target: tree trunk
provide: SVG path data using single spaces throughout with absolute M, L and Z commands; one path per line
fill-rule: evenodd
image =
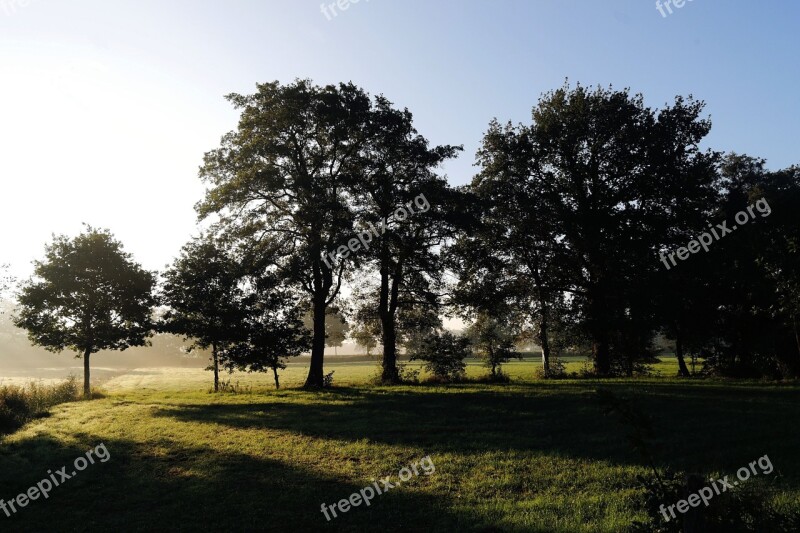
M 276 387 L 276 390 L 280 388 L 279 378 L 278 373 L 277 367 L 273 367 L 274 378 Z
M 87 400 L 91 399 L 90 371 L 90 362 L 91 348 L 87 348 L 83 354 L 84 364 L 84 396 Z
M 402 268 L 399 263 L 396 267 L 394 275 L 390 281 L 388 262 L 388 256 L 383 256 L 384 265 L 381 269 L 381 282 L 379 304 L 379 315 L 382 327 L 383 356 L 382 361 L 382 383 L 395 384 L 400 382 L 399 373 L 397 367 L 397 340 L 395 318 L 399 295 L 399 279 L 402 274 Z
M 684 360 L 683 342 L 681 329 L 679 324 L 676 321 L 675 325 L 676 337 L 676 356 L 678 361 L 679 367 L 679 375 L 682 377 L 688 377 L 691 375 Z
M 542 364 L 544 376 L 546 378 L 550 376 L 550 358 L 551 352 L 548 335 L 549 329 L 549 310 L 546 305 L 543 304 L 539 332 L 539 339 L 542 352 Z
M 214 393 L 219 392 L 219 370 L 218 353 L 216 344 L 214 343 L 212 346 L 212 354 L 214 377 Z
M 795 314 L 793 317 L 793 328 L 797 349 L 795 360 L 792 370 L 794 377 L 800 376 L 800 322 L 799 324 L 800 315 Z
M 313 314 L 313 336 L 311 358 L 309 373 L 304 387 L 311 388 L 323 388 L 323 372 L 325 341 L 325 337 L 326 299 L 324 295 L 315 295 L 314 299 Z
M 596 374 L 605 377 L 610 375 L 611 371 L 610 348 L 608 339 L 606 334 L 602 333 L 598 335 L 593 344 L 594 365 Z
M 383 344 L 382 377 L 382 382 L 392 384 L 399 382 L 397 366 L 396 332 L 394 321 L 386 312 L 386 317 L 382 317 L 382 340 Z
M 551 353 L 548 336 L 549 332 L 549 310 L 548 301 L 545 291 L 544 282 L 540 274 L 538 257 L 534 256 L 533 260 L 528 265 L 530 270 L 533 274 L 540 308 L 541 308 L 541 318 L 539 332 L 539 340 L 542 351 L 542 366 L 545 379 L 550 376 L 550 357 Z
M 627 359 L 626 363 L 626 377 L 633 377 L 634 369 L 634 358 L 635 352 L 631 351 L 628 351 L 626 359 Z

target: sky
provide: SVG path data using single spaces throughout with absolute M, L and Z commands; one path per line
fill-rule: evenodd
M 320 84 L 352 81 L 372 94 L 381 94 L 414 113 L 416 128 L 434 144 L 465 145 L 463 155 L 443 168 L 453 185 L 465 184 L 473 177 L 475 152 L 491 119 L 527 123 L 539 96 L 566 83 L 623 87 L 644 95 L 647 105 L 660 108 L 682 94 L 704 100 L 714 125 L 706 147 L 764 157 L 773 170 L 800 163 L 798 88 L 800 84 L 800 1 L 695 0 L 660 11 L 651 0 L 363 0 L 323 9 L 320 0 L 161 0 L 0 0 L 0 263 L 10 263 L 16 276 L 27 277 L 53 233 L 77 235 L 83 223 L 110 229 L 146 269 L 162 269 L 197 230 L 194 206 L 205 190 L 197 175 L 204 153 L 218 146 L 222 135 L 236 127 L 237 115 L 223 95 L 254 92 L 255 83 L 309 78 Z

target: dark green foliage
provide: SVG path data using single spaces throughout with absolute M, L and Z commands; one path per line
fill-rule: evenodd
M 424 368 L 433 374 L 434 378 L 442 382 L 457 382 L 464 379 L 466 366 L 464 359 L 468 357 L 470 348 L 469 341 L 466 337 L 456 335 L 448 331 L 433 331 L 424 336 L 419 344 L 411 353 L 411 360 L 419 360 L 424 361 Z
M 405 349 L 407 353 L 413 353 L 419 350 L 422 342 L 430 333 L 443 329 L 443 322 L 436 307 L 427 305 L 413 305 L 401 309 L 399 313 L 397 326 L 400 343 Z
M 176 334 L 192 340 L 191 348 L 211 349 L 211 365 L 208 369 L 214 371 L 214 389 L 219 391 L 219 368 L 228 362 L 228 349 L 237 342 L 243 341 L 246 337 L 244 325 L 247 314 L 243 301 L 245 293 L 241 282 L 244 274 L 241 264 L 221 242 L 209 236 L 197 238 L 184 246 L 179 257 L 163 274 L 162 301 L 168 308 L 162 319 L 161 329 L 166 332 Z
M 261 271 L 276 275 L 282 283 L 305 292 L 310 302 L 314 320 L 313 344 L 307 386 L 322 387 L 325 340 L 325 319 L 327 308 L 337 297 L 343 280 L 358 257 L 331 264 L 325 260 L 328 254 L 347 244 L 354 231 L 354 215 L 351 204 L 353 188 L 359 174 L 370 121 L 371 101 L 365 92 L 351 84 L 315 86 L 307 79 L 283 86 L 276 82 L 258 85 L 256 94 L 249 95 L 233 94 L 227 97 L 241 113 L 238 129 L 224 136 L 221 147 L 206 154 L 200 177 L 209 185 L 205 200 L 196 206 L 201 218 L 219 214 L 221 227 L 229 237 L 243 242 Z
M 292 293 L 279 287 L 276 280 L 266 276 L 248 278 L 249 289 L 242 303 L 245 315 L 239 327 L 243 333 L 243 340 L 232 345 L 225 351 L 226 365 L 231 371 L 235 369 L 251 372 L 264 372 L 272 370 L 276 388 L 280 388 L 278 371 L 286 368 L 286 362 L 288 358 L 297 356 L 311 348 L 311 334 L 302 319 L 304 310 Z
M 704 358 L 704 374 L 745 377 L 790 378 L 800 376 L 800 341 L 797 310 L 800 305 L 800 251 L 797 246 L 800 230 L 795 213 L 800 209 L 800 170 L 796 167 L 777 172 L 766 171 L 764 161 L 743 155 L 729 154 L 723 159 L 719 173 L 720 197 L 713 205 L 707 220 L 735 225 L 737 230 L 714 243 L 709 252 L 694 256 L 663 275 L 664 286 L 654 288 L 659 300 L 659 312 L 667 335 L 675 340 L 677 353 Z M 754 211 L 745 225 L 736 222 L 736 215 L 749 210 Z M 688 369 L 682 369 L 683 375 L 688 375 Z
M 357 222 L 359 230 L 375 227 L 381 228 L 382 235 L 374 239 L 369 249 L 360 253 L 365 261 L 365 267 L 376 274 L 379 279 L 374 291 L 367 297 L 380 323 L 382 349 L 382 378 L 385 383 L 398 383 L 400 379 L 397 366 L 397 346 L 399 342 L 399 314 L 417 301 L 433 307 L 440 305 L 438 294 L 442 284 L 441 244 L 454 234 L 458 219 L 459 194 L 448 186 L 446 178 L 437 174 L 437 167 L 456 156 L 462 147 L 450 146 L 430 147 L 427 139 L 414 129 L 412 114 L 407 110 L 397 110 L 385 97 L 377 96 L 370 117 L 369 138 L 364 150 L 362 165 L 363 173 L 357 184 L 355 204 L 358 213 Z
M 45 260 L 35 262 L 34 276 L 21 287 L 18 314 L 14 320 L 16 326 L 27 330 L 31 342 L 55 353 L 68 349 L 84 359 L 84 394 L 90 396 L 89 356 L 101 350 L 124 350 L 130 347 L 145 345 L 154 328 L 151 315 L 155 300 L 152 294 L 156 277 L 141 268 L 107 230 L 100 230 L 87 226 L 84 232 L 73 239 L 63 236 L 56 236 L 51 244 L 47 245 Z
M 672 106 L 656 111 L 645 106 L 642 95 L 632 95 L 626 90 L 578 87 L 565 86 L 542 97 L 533 111 L 533 125 L 516 127 L 491 124 L 478 159 L 484 169 L 471 186 L 486 208 L 481 215 L 484 237 L 478 231 L 476 246 L 461 255 L 467 258 L 461 282 L 477 283 L 471 295 L 495 296 L 494 289 L 538 323 L 538 334 L 547 366 L 549 328 L 554 309 L 564 308 L 591 341 L 597 375 L 632 374 L 658 324 L 650 288 L 658 271 L 657 252 L 673 230 L 698 217 L 694 213 L 698 204 L 713 202 L 716 153 L 702 153 L 697 146 L 710 130 L 710 121 L 701 118 L 704 103 L 678 97 Z

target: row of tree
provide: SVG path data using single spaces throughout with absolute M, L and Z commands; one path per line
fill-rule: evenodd
M 590 352 L 596 375 L 634 374 L 652 359 L 654 337 L 660 333 L 674 340 L 682 375 L 688 375 L 685 355 L 703 357 L 709 369 L 730 374 L 800 375 L 798 223 L 793 214 L 800 205 L 800 167 L 770 173 L 760 159 L 699 148 L 711 127 L 702 102 L 680 97 L 659 111 L 646 107 L 641 96 L 609 88 L 564 87 L 543 96 L 533 110 L 531 125 L 490 124 L 477 156 L 479 171 L 469 186 L 451 188 L 439 168 L 462 149 L 456 146 L 433 146 L 414 129 L 411 113 L 349 84 L 321 87 L 302 79 L 288 85 L 260 84 L 255 94 L 227 97 L 241 113 L 238 129 L 224 136 L 220 147 L 208 153 L 200 172 L 208 191 L 197 207 L 200 220 L 208 222 L 208 233 L 188 244 L 164 275 L 159 299 L 152 291 L 156 277 L 132 264 L 109 234 L 92 230 L 80 238 L 103 240 L 108 250 L 60 274 L 71 240 L 57 240 L 22 291 L 18 324 L 28 329 L 34 342 L 59 348 L 74 346 L 87 357 L 96 348 L 122 348 L 140 341 L 152 325 L 147 310 L 158 303 L 165 308 L 159 328 L 189 337 L 212 352 L 215 383 L 220 367 L 276 372 L 283 358 L 311 349 L 307 387 L 323 387 L 327 316 L 341 310 L 353 324 L 351 337 L 368 348 L 380 343 L 383 382 L 399 383 L 398 345 L 418 358 L 437 359 L 436 353 L 463 354 L 463 341 L 443 330 L 442 315 L 457 315 L 473 323 L 471 337 L 497 366 L 513 354 L 512 343 L 532 336 L 541 347 L 543 373 L 553 375 L 552 359 L 565 351 Z M 68 322 L 93 343 L 58 338 L 51 323 L 62 300 L 47 301 L 41 284 L 59 285 L 62 295 L 75 295 L 75 268 L 96 288 L 103 276 L 118 275 L 128 307 L 96 322 L 86 317 L 105 303 L 100 296 L 79 299 Z M 714 243 L 709 251 L 666 271 L 658 257 L 684 246 L 714 223 L 727 220 L 757 200 L 766 200 L 775 212 Z M 100 347 L 97 337 L 127 327 L 134 335 Z M 421 194 L 431 208 L 411 218 L 402 214 Z M 377 227 L 383 231 L 356 247 L 357 238 Z M 310 317 L 310 333 L 302 317 Z

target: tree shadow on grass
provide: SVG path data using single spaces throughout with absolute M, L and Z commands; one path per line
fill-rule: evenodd
M 2 531 L 317 531 L 494 531 L 489 514 L 470 510 L 470 492 L 465 500 L 457 500 L 458 493 L 426 491 L 426 478 L 415 479 L 415 491 L 397 490 L 375 498 L 369 508 L 361 506 L 327 523 L 320 509 L 321 503 L 333 504 L 367 485 L 340 478 L 317 465 L 297 466 L 268 458 L 196 444 L 189 445 L 156 435 L 144 444 L 81 433 L 70 437 L 70 445 L 42 435 L 3 443 L 0 447 L 0 497 L 8 500 L 80 456 L 103 441 L 112 457 L 107 463 L 96 463 L 52 491 L 49 500 L 39 499 L 9 519 L 0 513 Z M 595 384 L 538 384 L 529 386 L 493 387 L 474 386 L 402 388 L 347 389 L 317 394 L 294 391 L 239 398 L 250 403 L 200 405 L 173 403 L 153 405 L 152 416 L 214 426 L 222 443 L 226 428 L 280 430 L 316 438 L 419 447 L 434 456 L 449 453 L 485 462 L 484 452 L 531 452 L 535 455 L 558 455 L 618 464 L 641 464 L 624 443 L 624 428 L 614 418 L 602 416 L 594 395 Z M 747 387 L 730 390 L 723 387 L 602 383 L 619 395 L 633 396 L 645 412 L 653 413 L 661 443 L 660 459 L 685 469 L 687 461 L 722 468 L 727 475 L 767 452 L 778 471 L 798 472 L 796 428 L 800 393 L 796 388 Z M 437 476 L 448 476 L 447 465 L 437 463 Z M 797 477 L 788 479 L 797 487 Z
M 785 461 L 783 470 L 790 474 L 800 472 L 800 461 L 794 452 L 800 444 L 800 435 L 795 431 L 800 421 L 800 392 L 797 388 L 751 387 L 703 387 L 698 385 L 595 383 L 589 384 L 538 384 L 488 389 L 479 385 L 451 387 L 432 392 L 430 388 L 390 389 L 341 389 L 332 393 L 318 393 L 311 401 L 293 402 L 291 397 L 268 395 L 264 400 L 243 404 L 190 405 L 158 410 L 157 416 L 171 417 L 181 421 L 206 423 L 245 429 L 279 429 L 315 438 L 354 441 L 365 439 L 379 443 L 422 447 L 428 453 L 476 453 L 488 451 L 539 451 L 543 453 L 624 464 L 644 465 L 626 444 L 625 435 L 628 430 L 613 416 L 604 416 L 595 398 L 595 390 L 600 386 L 633 399 L 644 412 L 652 415 L 656 438 L 653 448 L 656 462 L 679 469 L 702 471 L 708 468 L 737 468 L 768 452 Z
M 357 492 L 365 486 L 342 481 L 323 472 L 291 467 L 277 461 L 254 457 L 248 454 L 224 453 L 202 446 L 187 447 L 165 439 L 151 441 L 144 445 L 125 440 L 113 440 L 84 434 L 75 436 L 77 444 L 67 445 L 47 437 L 36 437 L 5 446 L 0 455 L 0 495 L 8 501 L 48 476 L 47 470 L 55 472 L 65 465 L 71 475 L 74 460 L 102 442 L 112 457 L 105 464 L 98 461 L 51 491 L 48 499 L 38 498 L 9 518 L 0 512 L 2 531 L 324 531 L 438 531 L 481 530 L 480 519 L 465 513 L 453 514 L 450 502 L 444 497 L 396 489 L 374 498 L 368 508 L 363 504 L 327 522 L 321 511 L 321 503 L 332 504 Z

